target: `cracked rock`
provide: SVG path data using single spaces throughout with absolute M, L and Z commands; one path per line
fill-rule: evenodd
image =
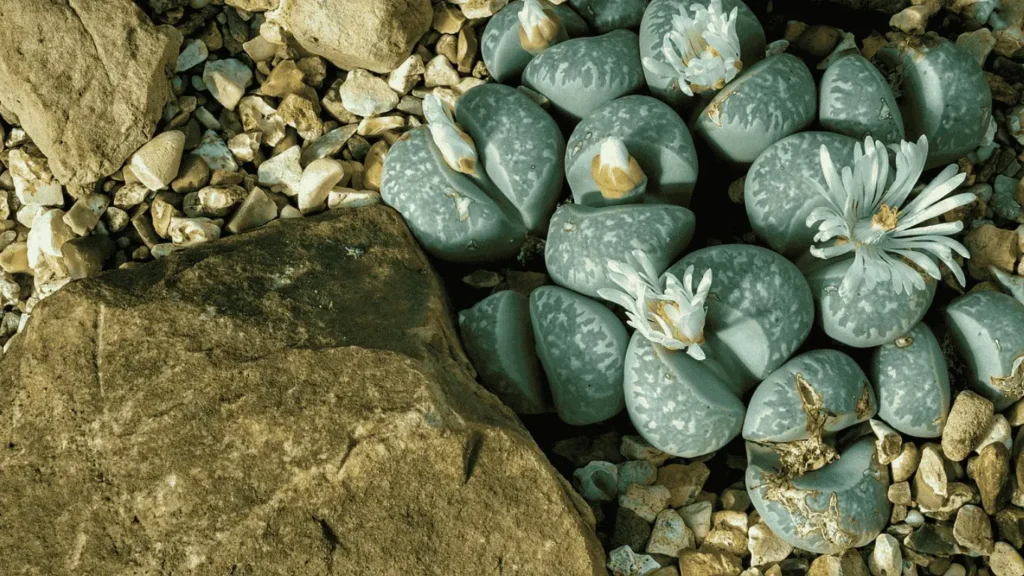
M 942 450 L 946 457 L 953 461 L 960 461 L 966 459 L 986 429 L 994 413 L 994 408 L 992 402 L 970 391 L 964 391 L 959 394 L 954 401 L 949 413 L 942 435 Z
M 984 555 L 992 554 L 994 544 L 991 523 L 987 514 L 981 508 L 971 505 L 965 505 L 958 510 L 953 528 L 953 535 L 957 543 L 972 552 Z

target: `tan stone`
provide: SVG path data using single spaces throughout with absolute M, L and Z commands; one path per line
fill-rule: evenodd
M 990 280 L 992 276 L 988 266 L 993 266 L 1013 274 L 1018 255 L 1016 232 L 999 228 L 990 224 L 985 224 L 973 230 L 966 235 L 964 242 L 972 257 L 968 260 L 968 270 L 971 276 L 978 280 Z
M 954 401 L 949 413 L 946 424 L 943 430 L 941 442 L 944 455 L 952 461 L 960 461 L 965 459 L 972 451 L 977 441 L 985 431 L 994 413 L 993 404 L 988 400 L 970 391 L 964 391 L 959 394 Z
M 55 176 L 63 183 L 91 183 L 116 171 L 131 154 L 152 137 L 170 91 L 169 76 L 175 65 L 181 38 L 174 29 L 155 27 L 131 0 L 106 0 L 102 2 L 70 2 L 66 0 L 0 0 L 0 20 L 5 31 L 0 46 L 0 104 L 14 113 L 35 144 L 46 155 Z
M 989 559 L 989 566 L 994 576 L 1019 576 L 1024 574 L 1024 560 L 1019 552 L 1005 542 L 999 542 L 995 544 L 994 552 Z
M 680 574 L 688 576 L 738 576 L 742 571 L 742 563 L 739 557 L 724 551 L 709 548 L 695 551 L 685 551 L 680 554 L 679 565 Z
M 430 0 L 321 0 L 314 2 L 295 0 L 283 0 L 279 16 L 286 27 L 306 50 L 326 58 L 342 69 L 348 70 L 363 68 L 379 73 L 389 72 L 411 54 L 413 46 L 430 27 L 433 19 Z
M 439 280 L 397 212 L 383 206 L 267 225 L 250 233 L 170 255 L 139 267 L 72 283 L 37 305 L 27 326 L 0 360 L 0 503 L 4 523 L 18 530 L 0 530 L 0 574 L 119 574 L 159 565 L 195 573 L 354 574 L 369 576 L 423 573 L 424 567 L 446 576 L 494 575 L 502 564 L 534 576 L 604 576 L 604 554 L 594 534 L 592 513 L 545 458 L 513 413 L 475 382 L 453 326 Z M 357 258 L 337 252 L 343 246 L 366 247 Z
M 669 489 L 672 495 L 669 505 L 674 509 L 694 502 L 701 491 L 710 474 L 708 467 L 702 462 L 695 462 L 687 465 L 677 464 L 670 464 L 659 468 L 656 483 Z

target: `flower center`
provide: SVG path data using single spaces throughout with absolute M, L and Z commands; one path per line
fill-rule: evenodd
M 882 203 L 878 212 L 872 216 L 871 221 L 873 226 L 884 231 L 892 231 L 897 227 L 899 215 L 899 210 Z
M 676 320 L 683 311 L 675 301 L 656 299 L 647 303 L 648 309 L 651 313 L 661 318 L 670 329 L 672 337 L 686 345 L 699 344 L 704 344 L 703 330 L 693 338 L 683 332 L 676 324 Z M 661 327 L 652 322 L 652 328 L 656 329 L 660 329 Z

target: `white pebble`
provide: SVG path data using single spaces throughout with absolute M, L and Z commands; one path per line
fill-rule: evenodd
M 1008 421 L 1004 415 L 996 413 L 990 421 L 988 426 L 974 448 L 975 452 L 980 454 L 981 450 L 987 445 L 998 442 L 1004 444 L 1008 449 L 1012 448 L 1012 430 Z
M 901 576 L 903 561 L 899 541 L 891 535 L 883 533 L 876 538 L 872 552 L 868 559 L 868 565 L 872 576 Z
M 302 176 L 302 169 L 300 164 L 301 152 L 300 146 L 296 145 L 262 163 L 258 169 L 257 176 L 258 184 L 270 187 L 272 191 L 278 191 L 290 196 L 296 196 L 299 192 L 299 187 Z
M 159 134 L 141 147 L 134 153 L 129 161 L 129 167 L 138 180 L 150 190 L 155 191 L 166 188 L 177 175 L 179 168 L 186 138 L 184 132 L 173 130 Z
M 205 63 L 202 81 L 213 97 L 228 110 L 234 110 L 252 80 L 253 73 L 245 64 L 238 60 L 229 58 Z
M 168 230 L 169 235 L 174 245 L 181 246 L 188 246 L 216 240 L 220 237 L 221 231 L 215 222 L 207 218 L 192 218 L 175 216 L 171 218 Z
M 75 237 L 73 230 L 63 221 L 64 211 L 57 209 L 50 209 L 36 217 L 27 238 L 28 260 L 29 266 L 35 270 L 44 264 L 44 255 L 60 257 L 63 244 Z
M 344 82 L 339 88 L 339 95 L 342 101 L 342 106 L 348 111 L 359 116 L 366 117 L 384 113 L 393 109 L 399 103 L 399 96 L 384 80 L 364 70 L 357 69 L 351 71 Z
M 344 166 L 336 160 L 328 158 L 312 161 L 305 169 L 302 174 L 298 190 L 298 208 L 305 215 L 322 209 L 327 198 L 332 189 L 344 177 Z
M 214 130 L 209 130 L 204 134 L 199 147 L 195 149 L 193 153 L 201 157 L 211 170 L 220 170 L 230 172 L 237 171 L 238 165 L 232 153 L 226 144 Z
M 193 39 L 188 42 L 181 51 L 176 62 L 176 72 L 179 73 L 186 71 L 207 60 L 208 54 L 208 50 L 206 44 L 200 39 Z
M 45 159 L 30 156 L 20 149 L 10 150 L 8 162 L 17 197 L 23 205 L 54 206 L 61 206 L 63 202 L 62 186 L 54 177 Z
M 350 208 L 356 208 L 376 205 L 381 203 L 381 198 L 379 193 L 371 191 L 358 191 L 351 188 L 335 188 L 329 193 L 327 201 L 329 209 Z

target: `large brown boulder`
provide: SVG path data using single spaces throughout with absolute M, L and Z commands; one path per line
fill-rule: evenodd
M 605 575 L 603 551 L 593 534 L 591 512 L 546 460 L 512 412 L 475 382 L 457 339 L 439 281 L 399 216 L 389 208 L 373 207 L 301 221 L 280 221 L 251 233 L 192 249 L 133 270 L 115 271 L 72 284 L 41 303 L 0 364 L 0 574 L 110 574 L 467 575 Z
M 384 74 L 394 69 L 410 55 L 415 44 L 430 29 L 433 15 L 430 0 L 282 0 L 275 19 L 281 21 L 303 48 L 326 58 L 342 69 L 349 70 L 360 68 Z
M 172 28 L 156 28 L 131 0 L 0 0 L 0 104 L 16 114 L 24 129 L 48 159 L 54 175 L 63 183 L 91 183 L 119 169 L 127 157 L 152 137 L 170 91 L 169 77 L 178 53 L 180 37 Z

